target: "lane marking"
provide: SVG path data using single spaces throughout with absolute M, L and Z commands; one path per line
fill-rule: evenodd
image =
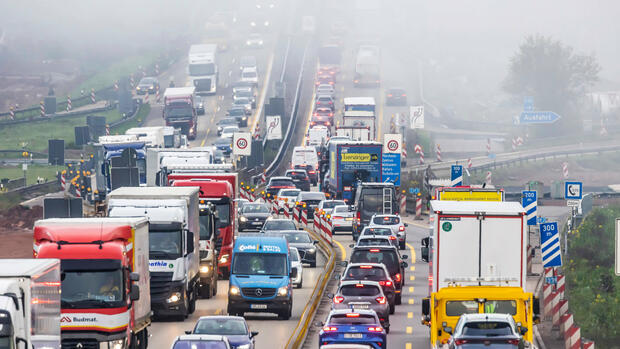
M 410 272 L 411 270 L 412 272 L 415 271 L 415 266 L 411 266 L 410 268 Z
M 220 110 L 220 106 L 218 104 L 216 99 L 215 103 L 216 103 L 214 108 L 212 109 L 214 110 L 212 115 L 211 122 L 213 125 L 216 115 L 216 113 Z M 204 146 L 209 135 L 210 129 L 211 128 L 207 128 L 206 134 L 203 140 L 201 141 L 200 146 L 202 147 Z
M 408 312 L 407 314 L 407 318 L 412 319 L 413 317 L 413 312 Z
M 421 228 L 430 229 L 429 225 L 427 224 L 425 224 L 419 223 L 409 219 L 404 219 L 402 220 L 409 224 L 414 225 Z
M 345 261 L 346 259 L 346 255 L 347 255 L 346 251 L 344 247 L 339 241 L 335 240 L 333 240 L 337 245 L 341 251 L 342 254 L 341 261 Z
M 407 342 L 405 345 L 405 349 L 412 349 L 412 343 Z
M 410 276 L 410 281 L 414 281 L 415 280 L 415 276 L 411 275 L 413 276 Z
M 411 255 L 411 259 L 414 264 L 416 260 L 416 255 L 415 250 L 411 244 L 410 243 L 406 243 L 406 246 L 410 249 Z
M 409 292 L 412 293 L 414 292 L 414 287 L 412 286 L 409 287 Z
M 413 303 L 414 305 L 414 299 L 412 298 L 408 300 L 408 304 L 412 305 Z
M 215 311 L 215 315 L 218 315 L 222 313 L 224 311 L 220 308 L 219 308 Z
M 413 330 L 411 326 L 407 326 L 406 329 L 406 333 L 408 334 L 412 334 Z

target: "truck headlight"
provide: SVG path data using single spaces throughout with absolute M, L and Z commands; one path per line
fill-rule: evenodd
M 166 301 L 168 303 L 176 303 L 180 301 L 182 297 L 182 296 L 180 292 L 173 292 Z
M 308 253 L 313 254 L 317 251 L 316 250 L 315 248 L 310 248 L 309 250 L 308 248 Z
M 201 266 L 200 269 L 200 273 L 203 274 L 207 274 L 209 271 L 209 266 L 204 265 L 206 266 Z
M 249 41 L 246 41 L 246 45 L 251 45 L 251 41 L 247 40 Z
M 115 340 L 104 342 L 100 342 L 100 344 L 99 348 L 102 349 L 123 349 L 125 346 L 125 339 L 118 339 L 120 340 Z
M 219 263 L 226 263 L 228 261 L 229 255 L 230 254 L 225 254 L 221 256 L 219 260 Z
M 278 296 L 287 296 L 288 294 L 288 287 L 284 286 L 278 289 Z
M 233 296 L 236 296 L 240 294 L 240 290 L 239 287 L 235 286 L 230 286 L 229 290 L 229 294 Z
M 246 222 L 247 220 L 247 218 L 243 216 L 241 216 L 239 220 L 241 221 L 239 222 Z

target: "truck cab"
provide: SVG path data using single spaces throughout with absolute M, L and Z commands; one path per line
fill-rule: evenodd
M 99 137 L 99 143 L 103 146 L 105 159 L 102 171 L 106 179 L 106 185 L 109 191 L 112 187 L 111 178 L 111 167 L 128 167 L 124 164 L 118 162 L 123 158 L 123 152 L 127 149 L 131 149 L 135 150 L 136 156 L 136 167 L 138 167 L 139 180 L 139 184 L 146 185 L 146 145 L 144 141 L 139 141 L 137 135 L 116 135 L 114 136 L 103 136 Z
M 196 88 L 192 86 L 191 87 L 167 88 L 164 93 L 164 107 L 162 112 L 167 126 L 172 126 L 181 129 L 181 132 L 191 140 L 196 139 L 197 127 L 197 114 L 194 107 L 195 93 Z
M 296 278 L 297 269 L 291 269 L 291 263 L 288 252 L 289 248 L 286 239 L 282 237 L 267 236 L 259 234 L 250 234 L 237 238 L 234 245 L 228 295 L 228 314 L 233 315 L 242 315 L 246 312 L 267 312 L 276 313 L 280 319 L 288 320 L 292 313 L 292 287 L 291 280 Z

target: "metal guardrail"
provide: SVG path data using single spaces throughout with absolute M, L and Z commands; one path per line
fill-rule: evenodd
M 0 122 L 0 127 L 5 126 L 21 124 L 26 123 L 43 122 L 61 118 L 82 116 L 85 115 L 100 112 L 107 111 L 115 107 L 115 103 L 107 103 L 107 105 L 103 107 L 96 108 L 85 110 L 76 111 L 59 114 L 49 114 L 44 117 L 38 117 L 31 119 L 18 119 L 10 121 L 4 121 Z

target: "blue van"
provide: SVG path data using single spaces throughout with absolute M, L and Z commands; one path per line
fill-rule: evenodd
M 228 314 L 242 316 L 244 312 L 264 312 L 277 314 L 280 319 L 287 320 L 291 317 L 292 309 L 292 288 L 291 279 L 296 277 L 297 269 L 291 269 L 288 244 L 284 237 L 274 237 L 257 234 L 245 234 L 236 239 L 233 250 L 229 283 L 228 302 Z

